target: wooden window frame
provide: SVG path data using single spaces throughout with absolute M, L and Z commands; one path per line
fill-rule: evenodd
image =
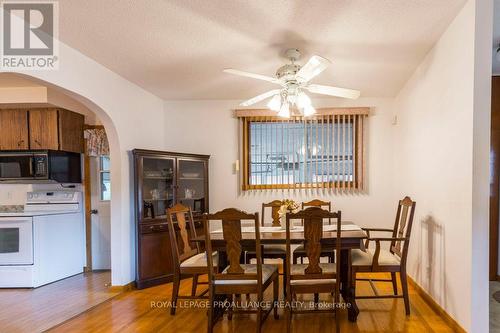
M 277 117 L 275 113 L 269 110 L 259 110 L 255 109 L 245 110 L 235 110 L 235 116 L 241 120 L 242 166 L 241 174 L 242 178 L 242 182 L 241 186 L 243 191 L 252 190 L 286 189 L 286 190 L 305 189 L 325 189 L 355 191 L 359 191 L 364 189 L 365 179 L 365 135 L 366 119 L 369 114 L 370 108 L 366 107 L 361 108 L 334 108 L 318 109 L 317 115 L 313 117 L 309 117 L 306 119 L 324 119 L 325 116 L 333 116 L 334 121 L 337 122 L 341 119 L 353 123 L 354 139 L 353 146 L 354 150 L 353 154 L 353 180 L 348 181 L 338 180 L 334 180 L 330 182 L 275 184 L 264 184 L 254 185 L 250 184 L 250 153 L 251 149 L 250 134 L 250 123 L 259 121 L 272 122 L 303 121 L 305 117 L 293 116 L 289 119 Z

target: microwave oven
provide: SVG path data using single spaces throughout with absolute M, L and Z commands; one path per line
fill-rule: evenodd
M 21 182 L 25 183 L 34 182 L 80 183 L 81 183 L 81 154 L 77 153 L 48 150 L 43 151 L 8 151 L 0 152 L 0 182 Z

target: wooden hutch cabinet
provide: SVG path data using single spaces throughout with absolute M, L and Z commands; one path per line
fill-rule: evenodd
M 178 203 L 189 206 L 193 212 L 196 229 L 202 232 L 201 215 L 209 210 L 208 168 L 209 160 L 209 155 L 200 155 L 133 149 L 134 166 L 135 208 L 137 239 L 136 250 L 136 287 L 140 289 L 172 281 L 173 273 L 172 256 L 166 218 L 166 209 Z

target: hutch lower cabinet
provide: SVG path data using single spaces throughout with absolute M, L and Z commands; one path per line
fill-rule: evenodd
M 209 208 L 209 188 L 208 175 L 209 155 L 186 154 L 169 152 L 133 149 L 134 167 L 135 209 L 136 231 L 136 287 L 140 289 L 172 281 L 173 273 L 173 261 L 166 217 L 166 209 L 178 203 L 188 206 L 192 210 L 196 228 L 198 233 L 203 233 L 201 217 Z

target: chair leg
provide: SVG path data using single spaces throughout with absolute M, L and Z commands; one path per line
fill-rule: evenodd
M 172 304 L 170 313 L 171 315 L 175 315 L 178 296 L 180 284 L 180 275 L 176 273 L 174 273 L 173 283 L 172 298 Z
M 207 333 L 213 333 L 213 329 L 214 323 L 213 324 L 214 308 L 214 289 L 209 284 L 209 305 L 207 311 L 208 322 L 207 329 Z
M 289 333 L 291 332 L 292 316 L 292 306 L 291 301 L 292 301 L 291 297 L 288 297 L 287 300 L 287 304 L 285 308 L 286 326 L 286 332 Z
M 256 329 L 256 333 L 261 333 L 262 331 L 262 324 L 263 310 L 261 306 L 259 305 L 261 305 L 263 301 L 263 296 L 261 292 L 260 294 L 258 294 L 257 316 L 257 321 L 256 325 L 257 325 Z
M 273 282 L 273 305 L 274 317 L 275 319 L 279 319 L 278 310 L 277 303 L 278 305 L 279 295 L 279 276 L 278 274 L 276 278 Z
M 401 283 L 403 294 L 404 301 L 405 307 L 406 315 L 410 315 L 410 308 L 409 299 L 408 288 L 406 271 L 401 271 L 400 273 Z
M 293 261 L 292 259 L 293 264 L 297 264 L 297 258 L 296 254 L 294 254 L 292 255 Z
M 228 309 L 228 320 L 232 320 L 233 314 L 233 310 L 234 310 L 232 305 L 231 304 Z M 231 295 L 233 294 L 229 295 L 228 300 L 230 304 L 234 303 L 233 302 L 233 295 Z
M 198 279 L 199 275 L 198 274 L 194 274 L 196 275 L 193 275 L 192 286 L 192 290 L 191 294 L 192 296 L 196 296 L 197 287 L 198 283 Z
M 287 260 L 289 260 L 286 256 L 282 258 L 283 262 L 283 285 L 284 297 L 286 297 L 287 273 L 288 275 L 287 268 Z
M 391 276 L 393 288 L 394 295 L 398 295 L 397 282 L 396 274 L 395 272 L 391 272 Z
M 247 253 L 245 256 L 245 264 L 250 264 L 251 262 L 252 257 L 250 257 Z M 248 302 L 250 299 L 250 294 L 247 293 L 245 296 L 246 296 L 246 301 Z
M 340 326 L 339 309 L 336 307 L 335 306 L 334 313 L 335 319 L 335 323 L 336 333 L 340 333 Z
M 316 293 L 314 295 L 314 303 L 315 303 L 314 307 L 317 308 L 319 305 L 319 295 L 320 294 Z

